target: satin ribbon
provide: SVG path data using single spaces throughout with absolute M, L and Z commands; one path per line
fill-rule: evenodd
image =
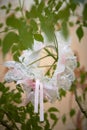
M 44 121 L 44 113 L 43 100 L 43 87 L 42 82 L 41 84 L 39 80 L 36 80 L 35 93 L 34 106 L 34 112 L 37 113 L 38 113 L 38 104 L 40 104 L 40 121 Z

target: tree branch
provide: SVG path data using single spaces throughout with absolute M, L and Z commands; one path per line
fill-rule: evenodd
M 77 94 L 76 87 L 74 91 L 75 95 L 75 99 L 81 111 L 84 115 L 87 119 L 87 114 L 85 110 L 83 108 L 79 101 Z

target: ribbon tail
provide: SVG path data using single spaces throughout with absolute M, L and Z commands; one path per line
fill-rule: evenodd
M 38 103 L 39 93 L 39 84 L 40 86 L 39 80 L 36 80 L 35 95 L 34 102 L 34 112 L 37 113 L 38 113 L 38 105 L 39 101 Z
M 44 121 L 44 111 L 43 98 L 43 86 L 41 82 L 40 85 L 40 121 Z

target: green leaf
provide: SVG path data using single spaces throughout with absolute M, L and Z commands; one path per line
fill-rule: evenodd
M 56 115 L 57 114 L 51 113 L 50 114 L 50 118 L 54 121 L 51 127 L 53 130 L 54 127 L 57 123 L 58 119 Z
M 37 12 L 38 14 L 36 6 L 34 5 L 32 6 L 30 11 L 26 11 L 26 17 L 29 18 L 37 18 Z
M 38 15 L 42 13 L 44 8 L 45 2 L 44 4 L 44 0 L 42 0 L 39 5 L 38 8 Z
M 87 73 L 81 72 L 80 76 L 81 80 L 80 83 L 83 84 L 85 82 L 86 78 L 86 74 Z
M 62 2 L 60 0 L 56 6 L 56 10 L 57 12 L 60 8 L 62 4 Z
M 10 9 L 12 5 L 9 1 L 8 6 Z
M 38 30 L 38 26 L 36 22 L 34 22 L 36 21 L 32 19 L 31 21 L 30 19 L 30 25 L 33 31 L 33 33 L 36 33 Z
M 15 61 L 19 61 L 20 52 L 18 51 L 17 51 L 13 54 L 13 58 Z
M 60 19 L 64 21 L 68 21 L 70 14 L 70 10 L 68 5 L 67 7 L 66 7 L 59 11 L 57 15 L 58 19 Z
M 65 39 L 67 39 L 69 34 L 67 23 L 68 22 L 64 21 L 62 23 L 62 33 Z
M 48 112 L 59 112 L 59 110 L 57 108 L 53 107 L 52 107 L 48 109 Z
M 42 16 L 41 18 L 40 16 L 41 27 L 42 31 L 46 34 L 46 37 L 48 41 L 54 41 L 54 27 L 53 22 L 51 18 L 52 17 L 46 18 Z
M 6 13 L 7 15 L 10 11 L 9 7 L 6 11 Z
M 24 91 L 23 91 L 21 86 L 19 85 L 16 86 L 16 87 L 19 92 L 24 93 Z
M 12 48 L 11 49 L 13 55 L 16 51 L 20 50 L 19 49 L 18 44 L 13 44 Z
M 21 103 L 21 94 L 17 92 L 17 93 L 13 95 L 13 101 L 17 103 Z
M 84 32 L 83 31 L 82 26 L 79 26 L 76 31 L 76 33 L 78 37 L 78 38 L 80 42 L 83 36 L 84 36 Z
M 77 64 L 77 68 L 81 67 L 80 66 L 80 62 L 78 60 Z
M 43 42 L 44 40 L 41 34 L 34 34 L 34 36 L 35 40 Z
M 70 21 L 69 24 L 69 26 L 73 27 L 74 25 L 74 23 Z
M 4 9 L 8 8 L 4 5 L 0 7 L 0 8 L 4 10 Z
M 20 26 L 22 26 L 19 31 L 19 32 L 20 45 L 23 44 L 21 45 L 25 48 L 23 49 L 32 48 L 32 45 L 34 42 L 32 30 L 27 26 L 25 25 L 27 24 L 23 24 Z
M 50 118 L 55 121 L 58 120 L 57 116 L 55 115 L 57 114 L 51 113 L 50 114 Z
M 0 91 L 4 93 L 4 94 L 8 92 L 9 91 L 9 87 L 5 87 L 3 83 L 0 83 Z
M 73 117 L 74 116 L 76 112 L 75 109 L 71 108 L 73 109 L 71 109 L 69 115 L 70 113 L 70 117 Z
M 64 125 L 66 122 L 66 115 L 64 114 L 62 117 L 62 121 Z
M 20 11 L 20 7 L 16 7 L 15 9 L 16 13 L 18 11 Z
M 38 0 L 34 0 L 36 6 L 37 4 L 38 6 L 39 2 Z
M 19 40 L 19 39 L 18 35 L 14 32 L 9 32 L 4 38 L 2 43 L 3 47 L 2 50 L 4 55 L 6 55 L 6 52 L 7 54 L 13 44 L 18 42 Z
M 19 29 L 21 24 L 21 20 L 17 19 L 14 15 L 13 13 L 12 15 L 8 16 L 6 20 L 7 27 L 8 26 L 13 27 L 14 28 Z
M 59 89 L 60 98 L 62 98 L 64 96 L 65 98 L 66 94 L 66 91 L 65 90 L 61 88 L 62 89 Z
M 86 21 L 87 19 L 87 2 L 84 7 L 83 14 L 83 20 Z
M 3 26 L 3 23 L 0 23 L 0 28 L 4 27 Z
M 77 4 L 72 0 L 70 0 L 70 9 L 74 12 L 77 6 Z

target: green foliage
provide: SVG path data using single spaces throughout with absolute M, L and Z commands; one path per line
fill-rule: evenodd
M 55 126 L 58 121 L 58 118 L 55 112 L 60 112 L 54 107 L 50 108 L 46 113 L 45 111 L 44 117 L 45 115 L 45 120 L 44 122 L 40 122 L 39 119 L 39 114 L 35 114 L 34 112 L 34 108 L 32 104 L 33 103 L 28 103 L 28 104 L 24 106 L 24 104 L 22 107 L 22 95 L 23 91 L 21 87 L 21 86 L 17 85 L 15 89 L 11 89 L 10 91 L 10 87 L 6 87 L 4 83 L 0 83 L 0 124 L 4 126 L 6 129 L 4 130 L 24 130 L 28 129 L 33 130 L 52 130 L 54 126 Z M 48 114 L 49 114 L 51 119 L 53 120 L 53 124 L 51 124 L 49 123 L 49 119 Z
M 64 125 L 66 122 L 66 115 L 64 114 L 62 117 L 62 121 Z
M 76 112 L 75 109 L 71 108 L 73 109 L 71 109 L 69 115 L 70 113 L 70 117 L 73 117 L 74 116 Z
M 63 22 L 62 25 L 62 34 L 64 35 L 65 39 L 67 39 L 69 34 L 67 24 L 67 22 Z
M 10 11 L 12 6 L 11 3 L 8 3 L 8 5 L 2 5 L 0 8 L 0 9 L 5 10 L 5 11 L 7 15 Z
M 59 91 L 60 97 L 61 98 L 66 96 L 66 91 L 65 90 L 61 88 Z
M 80 79 L 80 82 L 82 85 L 85 81 L 87 76 L 87 73 L 83 72 L 81 72 L 80 77 L 81 81 Z
M 0 23 L 0 28 L 4 27 L 3 26 L 3 23 Z
M 76 31 L 76 33 L 79 39 L 79 42 L 81 40 L 84 34 L 82 26 L 79 26 Z
M 23 12 L 23 8 L 18 6 L 14 8 L 14 11 L 7 16 L 6 19 L 6 26 L 3 32 L 7 32 L 5 37 L 1 40 L 4 41 L 5 41 L 4 45 L 5 43 L 7 46 L 8 43 L 8 47 L 5 47 L 2 43 L 3 49 L 3 54 L 6 55 L 10 49 L 12 49 L 14 45 L 14 43 L 13 41 L 9 43 L 8 42 L 8 38 L 5 38 L 9 33 L 13 32 L 17 34 L 19 41 L 17 41 L 17 51 L 12 50 L 10 51 L 12 52 L 14 51 L 13 58 L 16 60 L 18 60 L 18 56 L 19 56 L 21 51 L 28 48 L 32 48 L 33 42 L 34 44 L 34 39 L 41 42 L 44 42 L 44 39 L 42 34 L 44 33 L 48 41 L 54 41 L 55 37 L 55 28 L 59 22 L 61 26 L 58 30 L 61 29 L 62 33 L 65 38 L 67 38 L 69 34 L 68 27 L 70 26 L 74 26 L 73 21 L 71 22 L 69 21 L 71 16 L 71 12 L 70 14 L 71 10 L 73 16 L 76 9 L 79 4 L 79 1 L 77 1 L 69 0 L 69 2 L 63 1 L 65 2 L 58 0 L 60 1 L 54 0 L 48 0 L 48 2 L 46 2 L 43 0 L 42 0 L 39 2 L 38 0 L 34 0 L 34 2 L 30 10 L 24 11 Z M 87 26 L 86 19 L 87 21 L 86 13 L 87 7 L 86 9 L 87 4 L 84 5 L 83 16 L 83 25 L 79 20 L 79 26 L 76 31 L 76 33 L 80 41 L 84 35 L 83 29 L 82 26 Z M 12 7 L 11 3 L 6 4 L 8 5 L 2 5 L 0 8 L 1 10 L 5 10 L 8 15 L 10 11 L 11 12 Z M 21 12 L 21 16 L 17 17 L 16 15 L 19 10 Z M 66 7 L 65 5 L 64 8 L 61 8 L 64 3 L 65 3 Z M 1 22 L 0 27 L 4 26 L 3 25 Z M 6 43 L 6 42 L 7 39 L 7 45 Z M 10 46 L 12 47 L 9 47 Z
M 83 20 L 86 21 L 87 21 L 87 2 L 84 7 L 83 14 Z

